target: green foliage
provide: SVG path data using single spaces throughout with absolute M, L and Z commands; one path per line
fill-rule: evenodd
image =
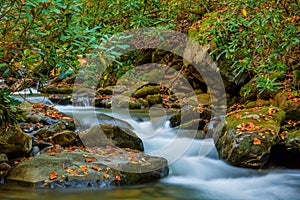
M 122 31 L 136 28 L 156 26 L 161 27 L 174 28 L 178 15 L 183 13 L 196 19 L 198 14 L 192 14 L 200 8 L 195 3 L 191 5 L 190 1 L 175 2 L 152 0 L 123 0 L 113 1 L 105 0 L 101 1 L 95 0 L 9 0 L 0 2 L 0 75 L 8 81 L 14 82 L 24 80 L 29 78 L 36 82 L 42 83 L 49 80 L 49 75 L 53 77 L 59 75 L 62 77 L 70 76 L 77 72 L 79 64 L 78 56 L 83 56 L 91 52 L 101 43 L 111 35 Z M 132 64 L 130 62 L 121 66 L 116 65 L 120 69 L 130 68 Z M 24 87 L 26 87 L 26 83 L 19 83 Z M 14 76 L 13 80 L 9 79 Z
M 210 44 L 211 48 L 210 54 L 220 63 L 226 64 L 225 68 L 231 68 L 236 77 L 240 74 L 247 72 L 256 82 L 260 93 L 267 91 L 276 91 L 280 85 L 278 79 L 272 78 L 274 73 L 284 73 L 292 70 L 295 65 L 299 67 L 300 60 L 298 56 L 300 52 L 299 43 L 299 19 L 300 9 L 297 1 L 289 0 L 280 1 L 274 0 L 262 0 L 258 1 L 252 0 L 234 0 L 230 1 L 222 1 L 214 5 L 214 12 L 206 15 L 199 27 L 198 33 L 196 36 L 201 44 Z
M 17 105 L 21 102 L 17 100 L 10 97 L 10 91 L 7 89 L 0 88 L 0 126 L 6 126 L 10 124 L 14 124 L 20 121 L 24 121 L 23 116 L 23 112 Z

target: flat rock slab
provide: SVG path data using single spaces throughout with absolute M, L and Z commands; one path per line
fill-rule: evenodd
M 108 146 L 106 147 L 87 149 L 74 147 L 62 150 L 57 149 L 54 147 L 46 152 L 21 162 L 15 167 L 12 170 L 8 177 L 8 181 L 15 181 L 25 183 L 34 187 L 43 188 L 64 188 L 68 187 L 72 188 L 81 187 L 93 187 L 104 188 L 116 186 L 142 183 L 154 181 L 167 176 L 169 171 L 167 160 L 163 158 L 150 156 L 136 150 L 116 148 Z

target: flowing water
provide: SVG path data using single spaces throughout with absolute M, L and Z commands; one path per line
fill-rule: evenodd
M 89 123 L 90 125 L 98 123 L 94 116 L 104 113 L 120 119 L 126 121 L 143 140 L 146 152 L 152 155 L 165 155 L 171 163 L 169 176 L 157 182 L 153 183 L 102 190 L 98 189 L 77 189 L 53 190 L 41 189 L 37 190 L 10 184 L 0 185 L 0 199 L 43 199 L 48 200 L 53 199 L 60 200 L 85 199 L 89 200 L 104 199 L 155 199 L 159 200 L 180 199 L 197 199 L 201 200 L 212 199 L 262 199 L 267 200 L 280 199 L 300 199 L 300 170 L 280 169 L 258 170 L 245 169 L 233 167 L 218 159 L 217 153 L 212 140 L 208 139 L 204 140 L 198 140 L 188 137 L 178 136 L 178 129 L 173 129 L 169 127 L 168 116 L 169 112 L 162 109 L 153 109 L 148 112 L 133 112 L 127 113 L 126 111 L 112 112 L 108 110 L 83 107 L 74 109 L 70 106 L 56 106 L 59 110 L 68 114 L 79 113 L 86 119 L 83 123 Z M 177 145 L 180 144 L 188 147 L 183 149 Z M 177 147 L 181 150 L 176 152 Z

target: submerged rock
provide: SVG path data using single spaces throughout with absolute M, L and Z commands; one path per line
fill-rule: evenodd
M 154 181 L 164 177 L 168 175 L 168 171 L 167 160 L 163 158 L 150 156 L 140 152 L 109 147 L 110 148 L 101 148 L 85 150 L 83 149 L 69 149 L 59 152 L 50 152 L 41 154 L 19 164 L 12 170 L 8 177 L 8 181 L 24 182 L 35 187 L 44 188 L 68 188 L 87 187 L 108 188 L 113 186 L 133 184 L 144 183 Z
M 223 159 L 235 166 L 253 168 L 261 168 L 267 163 L 272 146 L 275 145 L 280 128 L 281 123 L 285 117 L 285 112 L 276 107 L 262 107 L 260 108 L 247 109 L 231 113 L 226 119 L 226 123 L 223 129 L 214 135 L 214 138 L 219 155 Z M 254 117 L 245 117 L 243 116 L 252 116 Z M 254 116 L 259 116 L 259 118 L 255 117 Z

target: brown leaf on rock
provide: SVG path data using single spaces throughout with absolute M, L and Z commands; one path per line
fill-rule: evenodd
M 85 162 L 89 163 L 90 162 L 96 162 L 98 160 L 95 158 L 91 158 L 87 157 L 86 159 L 85 157 Z
M 89 166 L 89 168 L 94 170 L 98 171 L 98 172 L 102 170 L 103 169 L 97 166 Z
M 103 176 L 106 180 L 107 179 L 111 176 L 109 174 L 105 173 L 104 172 Z
M 58 178 L 58 176 L 57 172 L 54 171 L 49 174 L 49 178 L 50 180 L 54 180 Z
M 255 137 L 254 136 L 253 143 L 255 145 L 260 145 L 261 144 L 261 140 Z
M 87 170 L 87 166 L 85 165 L 81 165 L 80 167 L 81 171 L 83 171 Z
M 120 175 L 116 175 L 115 178 L 115 180 L 120 181 L 121 179 Z

